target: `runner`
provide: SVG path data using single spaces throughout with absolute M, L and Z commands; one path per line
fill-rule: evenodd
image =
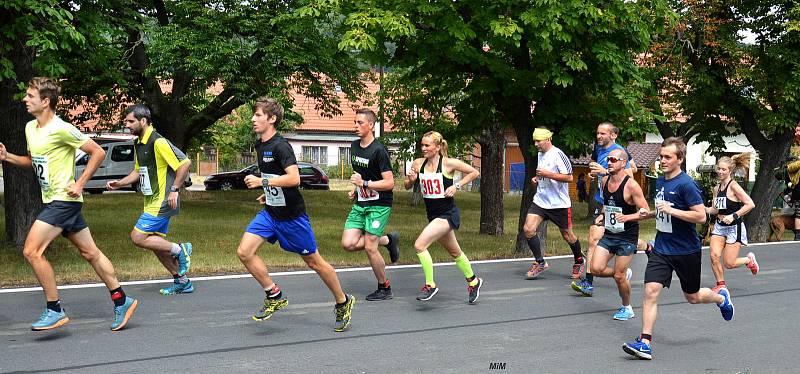
M 743 216 L 755 208 L 753 201 L 739 184 L 732 177 L 732 173 L 739 168 L 746 168 L 749 164 L 749 155 L 741 154 L 732 157 L 721 157 L 717 163 L 717 174 L 719 178 L 719 183 L 715 188 L 716 194 L 713 207 L 705 208 L 708 214 L 717 216 L 710 239 L 710 254 L 712 269 L 716 279 L 716 285 L 712 290 L 716 292 L 722 287 L 726 287 L 724 276 L 723 263 L 726 269 L 732 269 L 745 265 L 755 276 L 760 268 L 753 252 L 748 252 L 747 257 L 738 257 L 741 246 L 748 244 L 747 231 L 742 219 Z
M 378 245 L 384 245 L 388 249 L 391 262 L 395 263 L 399 257 L 399 239 L 397 233 L 383 234 L 389 219 L 393 198 L 394 179 L 387 150 L 375 137 L 373 131 L 377 118 L 372 110 L 363 108 L 356 111 L 354 122 L 354 129 L 359 138 L 351 144 L 351 160 L 353 171 L 350 182 L 356 188 L 348 193 L 349 198 L 356 201 L 347 217 L 342 235 L 342 247 L 349 251 L 365 251 L 379 286 L 376 291 L 366 296 L 366 300 L 372 301 L 393 299 L 390 282 L 386 275 L 385 262 L 378 250 Z
M 130 174 L 122 179 L 107 182 L 107 189 L 114 190 L 139 182 L 139 189 L 144 196 L 144 210 L 130 234 L 131 239 L 136 246 L 152 251 L 169 273 L 173 276 L 174 282 L 172 286 L 159 290 L 162 295 L 170 295 L 193 292 L 193 285 L 186 274 L 191 264 L 192 243 L 176 243 L 166 240 L 171 216 L 179 214 L 179 190 L 188 173 L 191 163 L 184 153 L 153 129 L 150 110 L 146 106 L 138 104 L 127 107 L 124 121 L 125 127 L 138 137 L 135 141 L 135 165 Z
M 655 217 L 657 231 L 654 248 L 648 260 L 644 278 L 645 285 L 642 318 L 643 325 L 641 335 L 632 342 L 625 343 L 621 346 L 626 353 L 644 359 L 652 359 L 651 344 L 654 324 L 656 319 L 658 298 L 663 288 L 670 286 L 673 272 L 678 276 L 686 300 L 691 304 L 704 303 L 716 303 L 720 310 L 724 320 L 729 321 L 734 317 L 734 308 L 729 291 L 723 287 L 716 293 L 708 288 L 700 288 L 701 270 L 701 244 L 695 229 L 695 224 L 706 222 L 706 214 L 699 188 L 692 178 L 680 169 L 686 154 L 686 146 L 681 139 L 672 137 L 663 141 L 660 150 L 660 166 L 664 174 L 656 181 L 655 212 L 639 212 L 646 218 Z
M 266 294 L 262 307 L 251 319 L 258 321 L 266 321 L 277 311 L 287 306 L 288 302 L 278 285 L 271 279 L 264 261 L 255 253 L 266 240 L 272 245 L 277 241 L 282 249 L 300 255 L 307 265 L 316 272 L 335 297 L 335 332 L 344 331 L 349 326 L 355 301 L 354 297 L 343 292 L 334 269 L 319 253 L 303 198 L 299 191 L 300 178 L 296 158 L 288 141 L 279 135 L 276 130 L 284 116 L 283 106 L 274 99 L 263 97 L 258 99 L 253 106 L 253 129 L 259 138 L 256 147 L 261 178 L 249 174 L 244 180 L 248 188 L 263 188 L 264 192 L 258 199 L 259 203 L 265 204 L 264 210 L 260 211 L 247 227 L 237 250 L 239 259 L 264 290 Z
M 631 287 L 629 282 L 631 274 L 630 264 L 636 251 L 639 229 L 639 221 L 643 214 L 649 213 L 649 207 L 641 189 L 637 182 L 625 173 L 624 165 L 628 162 L 626 152 L 622 149 L 614 149 L 608 157 L 608 176 L 603 177 L 602 184 L 604 223 L 605 232 L 597 247 L 591 260 L 590 267 L 591 273 L 598 277 L 613 277 L 617 285 L 622 303 L 621 307 L 613 315 L 613 319 L 625 321 L 636 316 L 630 302 Z M 614 268 L 608 266 L 609 261 L 616 256 Z M 575 287 L 573 281 L 573 288 L 579 292 L 583 290 Z
M 533 185 L 538 188 L 527 214 L 524 226 L 524 232 L 535 259 L 530 269 L 526 274 L 526 279 L 535 279 L 543 271 L 548 269 L 549 265 L 545 262 L 537 234 L 538 227 L 543 220 L 550 220 L 558 227 L 562 236 L 571 248 L 575 262 L 572 271 L 572 278 L 578 278 L 582 272 L 585 264 L 579 241 L 572 231 L 571 210 L 571 202 L 568 191 L 568 185 L 572 180 L 572 166 L 567 156 L 558 148 L 552 145 L 552 132 L 544 128 L 536 128 L 533 134 L 533 139 L 538 150 L 538 167 L 532 181 Z
M 54 114 L 60 89 L 53 80 L 43 77 L 36 77 L 30 80 L 23 100 L 29 113 L 36 118 L 26 124 L 25 131 L 29 155 L 20 156 L 8 153 L 4 145 L 0 142 L 0 160 L 18 167 L 33 168 L 40 185 L 42 199 L 46 206 L 31 226 L 24 247 L 23 254 L 32 267 L 43 290 L 46 300 L 46 308 L 37 321 L 32 324 L 32 330 L 37 331 L 53 329 L 64 325 L 70 321 L 61 305 L 53 268 L 43 254 L 50 243 L 60 234 L 70 240 L 79 250 L 82 257 L 88 261 L 109 290 L 114 306 L 115 319 L 111 326 L 112 331 L 121 330 L 126 326 L 138 305 L 138 301 L 126 295 L 118 281 L 112 264 L 96 245 L 81 212 L 83 202 L 82 189 L 104 160 L 105 152 L 99 145 L 71 125 Z M 79 148 L 91 156 L 81 176 L 75 181 L 75 151 Z
M 790 187 L 790 197 L 794 210 L 793 218 L 794 217 L 794 241 L 800 241 L 800 121 L 798 121 L 794 131 L 794 139 L 790 149 L 790 158 L 787 166 L 787 170 L 790 180 L 787 187 Z
M 447 143 L 438 132 L 432 131 L 425 134 L 420 142 L 424 158 L 414 159 L 410 172 L 404 182 L 404 188 L 409 189 L 419 181 L 426 208 L 429 223 L 423 230 L 415 242 L 415 248 L 425 276 L 425 283 L 416 299 L 428 302 L 439 290 L 433 278 L 433 262 L 428 247 L 436 240 L 446 249 L 466 278 L 467 284 L 468 303 L 473 304 L 477 302 L 483 281 L 474 274 L 470 261 L 462 251 L 454 232 L 460 227 L 460 212 L 454 202 L 454 195 L 462 186 L 476 179 L 480 174 L 475 168 L 457 159 L 447 157 Z M 463 176 L 459 182 L 454 182 L 453 175 L 455 171 L 461 172 Z

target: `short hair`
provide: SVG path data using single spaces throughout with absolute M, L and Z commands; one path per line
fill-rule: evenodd
M 60 91 L 60 87 L 49 77 L 33 77 L 28 83 L 28 88 L 32 88 L 37 90 L 39 94 L 40 99 L 44 99 L 46 98 L 50 100 L 49 105 L 51 109 L 55 110 L 59 95 Z
M 368 108 L 361 108 L 356 111 L 357 116 L 359 114 L 364 115 L 369 123 L 374 125 L 377 121 L 377 117 L 375 113 L 375 112 Z
M 148 125 L 152 123 L 151 111 L 146 105 L 142 104 L 136 104 L 127 107 L 125 111 L 125 116 L 132 113 L 137 120 L 148 119 Z
M 620 131 L 619 128 L 612 123 L 607 121 L 604 121 L 597 125 L 600 126 L 607 126 L 613 134 L 618 135 Z
M 281 122 L 284 117 L 284 109 L 280 102 L 276 99 L 268 97 L 259 97 L 253 105 L 253 109 L 254 113 L 257 109 L 261 109 L 264 114 L 275 116 L 276 118 L 274 125 L 277 129 Z
M 669 137 L 662 142 L 661 147 L 666 147 L 671 145 L 675 147 L 676 151 L 676 156 L 678 159 L 685 160 L 686 152 L 686 145 L 681 137 Z

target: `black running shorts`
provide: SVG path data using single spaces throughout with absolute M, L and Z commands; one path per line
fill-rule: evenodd
M 37 216 L 36 220 L 44 222 L 53 226 L 59 227 L 63 229 L 61 234 L 65 237 L 73 233 L 78 232 L 88 227 L 81 213 L 83 202 L 71 202 L 55 200 L 46 205 L 45 209 Z
M 644 279 L 644 283 L 654 282 L 661 283 L 664 287 L 669 288 L 671 283 L 673 270 L 679 278 L 683 292 L 689 294 L 697 293 L 700 288 L 702 251 L 686 255 L 666 255 L 653 251 L 649 257 L 645 272 Z

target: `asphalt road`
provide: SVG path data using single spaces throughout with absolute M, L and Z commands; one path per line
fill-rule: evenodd
M 758 256 L 762 271 L 755 279 L 746 268 L 727 271 L 727 279 L 737 311 L 734 320 L 725 323 L 715 305 L 689 305 L 683 300 L 677 280 L 662 295 L 654 338 L 653 361 L 636 360 L 622 351 L 620 345 L 640 333 L 641 317 L 625 322 L 611 320 L 611 315 L 620 303 L 612 279 L 597 280 L 594 298 L 579 297 L 568 287 L 571 259 L 551 259 L 551 267 L 539 280 L 527 281 L 521 277 L 530 264 L 523 261 L 475 264 L 475 269 L 486 281 L 477 305 L 467 305 L 464 281 L 456 266 L 436 266 L 440 292 L 426 304 L 414 299 L 424 277 L 417 266 L 389 269 L 396 298 L 382 302 L 364 302 L 364 296 L 376 286 L 370 270 L 340 272 L 343 287 L 358 298 L 350 331 L 334 334 L 331 296 L 313 273 L 275 276 L 291 303 L 266 322 L 257 323 L 248 318 L 260 305 L 263 294 L 253 279 L 195 280 L 195 294 L 167 297 L 157 294 L 162 284 L 126 285 L 125 290 L 142 302 L 128 329 L 116 333 L 109 330 L 113 310 L 105 288 L 64 289 L 60 295 L 72 322 L 53 332 L 31 332 L 28 327 L 39 314 L 44 303 L 41 291 L 0 293 L 0 372 L 142 373 L 169 372 L 194 373 L 284 372 L 303 373 L 602 373 L 618 372 L 679 373 L 786 373 L 798 371 L 800 358 L 794 351 L 800 344 L 798 275 L 800 244 L 782 244 L 750 247 Z M 633 303 L 637 314 L 641 312 L 643 271 L 647 257 L 639 253 L 634 260 Z M 713 276 L 704 257 L 703 285 L 713 285 Z M 268 259 L 271 248 L 260 253 Z

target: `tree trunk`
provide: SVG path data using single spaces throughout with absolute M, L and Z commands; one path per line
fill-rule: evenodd
M 533 128 L 531 125 L 530 112 L 530 104 L 521 103 L 515 112 L 514 129 L 525 164 L 525 175 L 523 187 L 523 193 L 520 205 L 516 243 L 515 250 L 520 253 L 530 252 L 524 232 L 524 226 L 528 209 L 532 203 L 536 191 L 531 184 L 531 180 L 535 173 L 537 167 L 538 161 L 535 153 L 531 153 Z M 547 225 L 543 222 L 539 227 L 538 234 L 541 243 L 542 252 L 545 253 L 547 245 L 547 233 L 546 229 Z
M 774 179 L 773 169 L 783 165 L 792 142 L 792 128 L 791 131 L 785 131 L 779 136 L 775 136 L 768 144 L 770 149 L 758 149 L 759 157 L 761 161 L 752 191 L 751 196 L 756 208 L 744 217 L 748 233 L 748 238 L 751 243 L 766 242 L 770 232 L 770 224 L 772 213 L 772 203 L 784 186 Z
M 481 197 L 480 234 L 491 235 L 500 235 L 504 233 L 503 172 L 503 158 L 506 142 L 502 128 L 499 123 L 495 122 L 481 134 L 477 141 L 481 147 L 481 178 L 480 191 Z
M 17 83 L 26 83 L 34 74 L 31 58 L 36 54 L 25 44 L 26 38 L 20 37 L 13 48 L 11 48 L 9 57 L 13 64 L 17 79 L 8 79 L 0 81 L 0 124 L 0 140 L 6 147 L 9 152 L 19 155 L 27 155 L 27 147 L 24 129 L 25 123 L 34 118 L 27 112 L 22 102 L 13 97 L 18 92 Z M 40 188 L 31 168 L 22 169 L 3 162 L 3 169 L 5 224 L 5 239 L 8 244 L 22 249 L 29 229 L 38 214 L 43 208 L 40 192 Z

